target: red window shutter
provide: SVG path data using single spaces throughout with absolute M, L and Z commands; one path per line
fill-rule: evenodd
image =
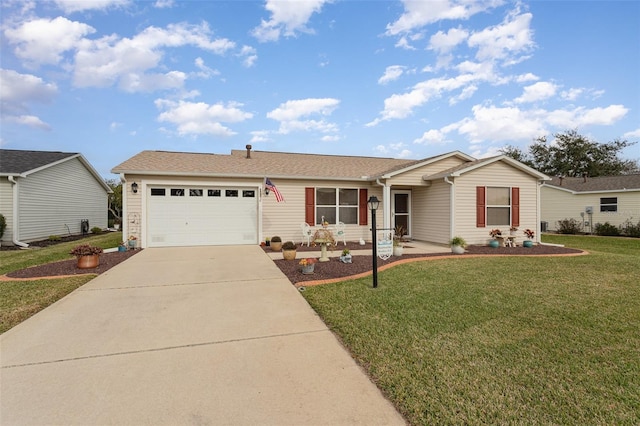
M 483 186 L 477 186 L 476 189 L 476 227 L 486 227 L 486 188 Z
M 511 225 L 515 227 L 519 227 L 520 225 L 519 221 L 520 217 L 519 187 L 512 187 L 511 192 Z
M 305 222 L 312 226 L 316 225 L 315 224 L 315 188 L 305 188 Z
M 359 194 L 359 225 L 368 225 L 368 192 L 366 188 L 361 188 Z

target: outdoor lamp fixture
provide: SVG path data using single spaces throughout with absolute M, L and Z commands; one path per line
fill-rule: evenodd
M 371 196 L 367 203 L 369 208 L 371 212 L 372 228 L 372 259 L 373 281 L 373 288 L 377 288 L 377 242 L 376 219 L 376 211 L 379 206 L 379 201 L 376 196 Z
M 266 188 L 265 186 L 264 191 L 265 196 L 268 196 L 270 192 L 269 188 L 267 186 Z
M 132 193 L 136 194 L 138 191 L 138 184 L 135 182 L 133 182 L 131 186 Z

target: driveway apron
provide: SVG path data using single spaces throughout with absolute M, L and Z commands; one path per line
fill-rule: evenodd
M 0 425 L 114 425 L 118 424 L 271 425 L 347 425 L 404 424 L 403 419 L 367 377 L 269 257 L 258 246 L 225 246 L 146 249 L 91 281 L 66 297 L 0 336 Z

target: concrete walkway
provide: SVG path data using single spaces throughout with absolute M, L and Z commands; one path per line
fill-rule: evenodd
M 110 270 L 43 311 L 0 336 L 0 425 L 108 425 L 125 424 L 148 425 L 357 425 L 404 424 L 404 420 L 381 394 L 261 248 L 253 246 L 147 249 Z

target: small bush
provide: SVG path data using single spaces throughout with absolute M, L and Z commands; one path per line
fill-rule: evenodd
M 598 223 L 595 225 L 594 230 L 595 234 L 601 236 L 616 236 L 620 235 L 619 229 L 614 225 L 613 225 L 608 222 L 603 223 L 605 224 Z
M 5 215 L 0 214 L 0 240 L 4 234 L 6 227 L 6 220 L 4 216 Z
M 637 224 L 633 224 L 632 218 L 625 220 L 625 222 L 620 226 L 620 230 L 622 234 L 629 237 L 633 237 L 640 238 L 640 219 Z
M 292 241 L 288 241 L 282 244 L 282 250 L 296 250 L 296 246 Z M 273 239 L 272 240 L 273 242 Z
M 91 233 L 96 234 L 101 234 L 102 232 L 102 228 L 98 227 L 95 227 L 91 228 Z
M 565 219 L 557 221 L 557 232 L 561 234 L 577 234 L 581 232 L 581 224 L 576 220 L 572 218 L 565 218 Z
M 273 242 L 282 242 L 281 237 L 277 236 L 273 236 L 270 241 Z
M 58 235 L 50 235 L 48 238 L 49 241 L 54 242 L 61 241 L 61 237 Z

